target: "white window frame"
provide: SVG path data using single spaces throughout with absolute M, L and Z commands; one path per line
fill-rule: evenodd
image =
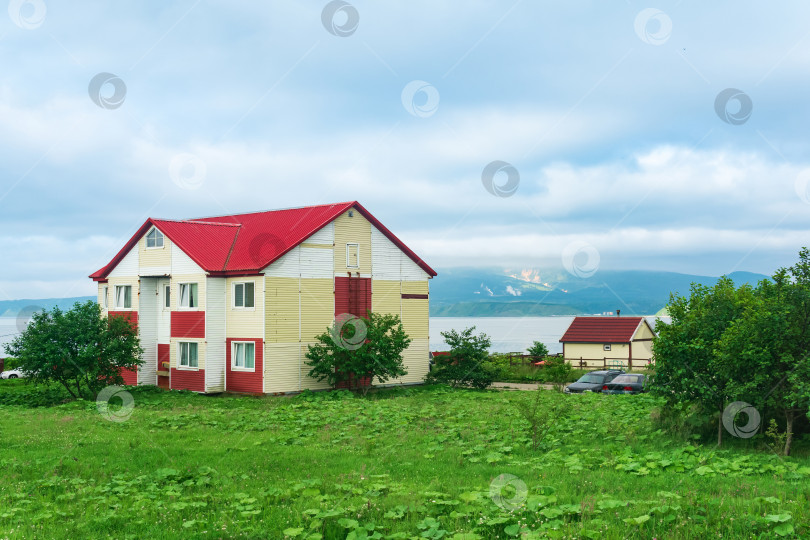
M 603 351 L 611 351 L 611 344 L 604 344 L 603 347 Z
M 114 292 L 115 293 L 114 304 L 116 310 L 132 310 L 132 290 L 133 288 L 131 284 L 125 284 L 123 285 L 115 285 Z M 128 287 L 130 291 L 130 304 L 128 308 L 124 305 L 119 305 L 119 289 L 123 289 Z M 127 303 L 126 302 L 126 295 L 122 300 L 123 304 Z
M 151 250 L 164 249 L 165 245 L 165 235 L 155 227 L 153 226 L 147 233 L 144 238 L 145 248 Z M 155 233 L 155 246 L 149 246 L 149 236 L 153 233 Z M 160 239 L 160 245 L 157 245 L 157 240 Z
M 253 341 L 232 341 L 231 346 L 231 371 L 250 372 L 255 372 L 256 358 L 256 343 Z M 237 345 L 252 345 L 253 349 L 253 367 L 237 366 Z
M 109 297 L 108 299 L 109 291 L 109 286 L 105 286 L 101 289 L 103 289 L 103 309 L 109 309 Z
M 178 283 L 178 293 L 177 297 L 178 301 L 178 310 L 185 310 L 194 311 L 200 309 L 199 304 L 200 299 L 199 288 L 199 283 L 195 282 L 187 282 L 183 283 Z M 187 305 L 183 306 L 183 296 L 182 292 L 184 287 L 189 287 L 189 304 L 190 302 L 190 293 L 192 285 L 196 286 L 197 297 L 196 298 L 196 305 L 192 307 L 193 306 Z
M 195 371 L 199 370 L 199 342 L 195 341 L 178 341 L 177 346 L 177 369 L 186 370 L 191 370 Z M 192 344 L 196 349 L 196 366 L 190 366 L 190 353 Z M 188 346 L 189 357 L 187 365 L 183 365 L 183 350 L 184 346 Z
M 162 306 L 162 310 L 171 310 L 171 284 L 167 284 L 162 286 L 163 291 Z M 168 305 L 166 304 L 168 299 Z
M 346 268 L 360 268 L 360 243 L 346 243 Z M 350 251 L 352 247 L 355 248 L 356 260 L 356 264 L 354 265 L 350 264 L 351 260 L 350 255 Z
M 232 283 L 232 309 L 237 310 L 251 311 L 255 311 L 256 297 L 256 286 L 255 281 L 250 280 L 246 281 L 241 281 Z M 245 303 L 245 299 L 244 292 L 246 288 L 243 286 L 250 283 L 253 287 L 253 306 L 248 307 L 242 306 L 238 306 L 236 303 L 236 292 L 237 286 L 242 285 L 243 287 L 243 304 Z

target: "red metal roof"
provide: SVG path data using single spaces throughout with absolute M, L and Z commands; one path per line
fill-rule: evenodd
M 629 343 L 642 321 L 642 317 L 575 317 L 571 324 L 559 342 Z
M 148 219 L 115 257 L 107 265 L 90 276 L 97 281 L 104 280 L 110 272 L 149 229 L 154 225 L 205 271 L 212 275 L 234 275 L 255 274 L 279 258 L 346 211 L 353 208 L 359 212 L 385 235 L 429 275 L 436 276 L 436 272 L 431 268 L 356 201 L 299 208 L 204 218 L 182 221 Z

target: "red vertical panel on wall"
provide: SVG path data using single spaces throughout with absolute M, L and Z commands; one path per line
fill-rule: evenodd
M 183 370 L 172 368 L 171 373 L 171 389 L 176 390 L 187 390 L 199 392 L 203 392 L 204 388 L 205 370 Z
M 157 367 L 158 371 L 166 370 L 163 366 L 163 362 L 170 363 L 170 344 L 157 344 L 157 352 L 158 356 L 157 361 L 158 362 Z
M 263 340 L 259 338 L 254 339 L 240 338 L 226 338 L 226 390 L 230 392 L 259 393 L 263 393 Z M 234 341 L 239 342 L 255 342 L 255 368 L 254 372 L 234 370 L 232 368 L 232 357 L 233 349 L 232 344 Z
M 345 277 L 335 277 L 335 316 L 344 313 L 349 313 L 361 317 L 367 317 L 367 310 L 371 309 L 371 278 Z
M 205 338 L 205 311 L 171 311 L 171 337 L 184 338 Z

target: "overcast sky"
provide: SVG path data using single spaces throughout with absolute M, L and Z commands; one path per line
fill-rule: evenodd
M 714 276 L 742 269 L 766 273 L 793 262 L 800 247 L 810 244 L 810 131 L 807 126 L 810 79 L 810 5 L 803 1 L 764 2 L 451 2 L 411 0 L 407 2 L 240 1 L 112 2 L 12 0 L 0 23 L 0 299 L 92 295 L 95 287 L 86 276 L 106 263 L 148 216 L 177 219 L 352 200 L 360 201 L 432 266 L 565 266 L 588 273 L 594 269 L 663 269 Z

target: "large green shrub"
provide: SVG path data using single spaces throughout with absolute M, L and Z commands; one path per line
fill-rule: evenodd
M 453 330 L 441 333 L 450 348 L 450 355 L 437 357 L 433 370 L 429 372 L 424 381 L 430 383 L 445 383 L 455 387 L 472 387 L 482 389 L 489 387 L 495 379 L 493 372 L 488 365 L 489 357 L 488 350 L 491 344 L 489 337 L 485 334 L 473 335 L 475 328 L 474 326 L 460 332 Z

